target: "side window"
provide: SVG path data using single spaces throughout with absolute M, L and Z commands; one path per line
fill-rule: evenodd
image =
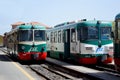
M 53 42 L 53 32 L 51 32 L 51 40 L 49 41 Z
M 61 43 L 61 31 L 62 30 L 58 31 L 58 43 Z
M 10 36 L 7 36 L 8 40 L 7 38 L 8 43 L 10 43 Z
M 13 34 L 9 37 L 11 37 L 11 43 L 15 42 L 14 41 L 14 34 Z
M 71 29 L 71 42 L 75 42 L 76 40 L 76 34 L 75 29 Z
M 63 30 L 62 32 L 62 41 L 64 44 L 65 40 L 65 35 Z
M 65 41 L 67 44 L 68 40 L 68 35 L 67 37 L 68 34 L 66 30 L 65 32 Z
M 57 43 L 57 32 L 58 31 L 54 32 L 55 43 Z
M 50 35 L 51 34 L 47 33 L 47 41 L 51 40 L 50 39 Z
M 11 34 L 7 37 L 9 37 L 8 40 L 9 43 L 13 43 L 13 38 L 14 38 L 12 34 Z
M 17 40 L 17 32 L 14 33 L 15 39 L 15 43 Z
M 81 36 L 81 28 L 77 29 L 77 39 L 80 40 Z
M 88 28 L 87 27 L 83 27 L 82 29 L 81 27 L 81 40 L 86 40 L 88 36 Z

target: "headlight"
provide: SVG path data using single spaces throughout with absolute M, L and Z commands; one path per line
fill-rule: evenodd
M 25 46 L 22 46 L 21 49 L 24 50 L 25 48 Z
M 113 49 L 112 45 L 110 48 L 109 46 L 109 49 Z
M 86 47 L 86 50 L 92 50 L 94 48 L 90 47 Z

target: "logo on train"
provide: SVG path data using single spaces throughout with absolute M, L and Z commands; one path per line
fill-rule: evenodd
M 29 49 L 29 52 L 34 51 L 38 51 L 38 48 L 37 47 L 33 47 Z
M 99 53 L 103 51 L 103 48 L 97 48 L 96 51 L 96 53 Z

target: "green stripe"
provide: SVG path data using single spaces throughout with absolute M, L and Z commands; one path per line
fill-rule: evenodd
M 21 29 L 32 29 L 33 26 L 33 29 L 46 29 L 45 26 L 35 25 L 34 26 L 29 24 L 27 25 L 21 25 L 16 28 Z
M 42 48 L 44 48 L 44 52 L 46 52 L 46 44 L 34 45 L 34 47 L 32 47 L 33 45 L 20 44 L 18 44 L 18 52 L 30 52 L 28 51 L 35 52 L 41 52 L 42 50 Z M 24 46 L 24 50 L 22 49 Z
M 94 53 L 87 54 L 83 54 L 77 53 L 79 54 L 70 53 L 70 54 L 69 58 L 74 59 L 76 57 L 83 58 L 87 58 L 100 57 L 104 55 L 107 55 L 105 54 L 92 54 Z M 54 51 L 47 51 L 50 52 L 50 57 L 57 58 L 59 59 L 60 54 L 62 54 L 65 59 L 65 56 L 64 52 Z M 75 55 L 76 55 L 76 56 L 75 57 Z M 68 58 L 68 57 L 67 56 L 67 58 Z
M 60 54 L 62 54 L 64 58 L 64 53 L 63 52 L 55 51 L 47 51 L 50 52 L 50 57 L 56 58 L 59 59 L 60 58 Z
M 94 21 L 85 21 L 78 23 L 78 26 L 84 27 L 87 26 L 87 27 L 96 26 L 97 24 L 97 20 L 92 20 Z M 99 27 L 111 27 L 112 25 L 112 23 L 111 22 L 101 21 L 100 22 Z
M 90 44 L 94 45 L 98 45 L 98 43 L 99 45 L 98 40 L 89 40 L 91 41 L 87 40 L 89 41 L 81 41 L 81 43 Z M 112 40 L 101 40 L 101 45 L 104 45 L 109 44 L 113 42 Z

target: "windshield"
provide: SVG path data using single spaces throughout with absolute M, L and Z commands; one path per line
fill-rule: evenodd
M 98 39 L 98 29 L 95 27 L 88 27 L 88 39 Z
M 87 39 L 91 40 L 94 39 L 98 39 L 98 29 L 95 27 L 82 27 L 82 28 L 78 30 L 78 37 L 79 35 L 78 39 L 83 40 L 89 40 Z
M 111 39 L 111 28 L 109 27 L 102 27 L 101 30 L 101 40 L 106 40 Z
M 33 39 L 33 31 L 31 30 L 20 30 L 19 33 L 19 41 L 32 41 Z
M 45 30 L 35 30 L 34 33 L 34 40 L 37 41 L 45 41 Z
M 100 38 L 100 40 L 110 40 L 111 38 L 111 27 L 100 27 L 99 32 L 100 30 L 100 34 L 99 35 L 98 29 L 97 27 L 83 27 L 80 29 L 78 29 L 78 39 L 81 40 L 90 40 L 99 39 Z M 99 37 L 97 36 L 101 36 Z

